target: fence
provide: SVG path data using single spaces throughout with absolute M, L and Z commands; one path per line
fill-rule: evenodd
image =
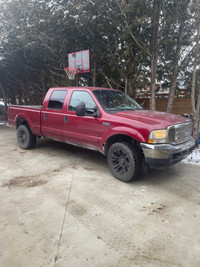
M 192 112 L 191 99 L 189 98 L 175 98 L 173 104 L 173 105 L 171 113 L 178 114 L 180 115 L 186 113 L 191 114 Z M 156 110 L 159 111 L 166 112 L 167 105 L 168 99 L 166 98 L 156 98 Z M 143 107 L 145 108 L 143 109 L 149 109 L 150 105 L 150 99 L 145 98 L 136 98 L 136 101 L 140 104 L 144 103 Z

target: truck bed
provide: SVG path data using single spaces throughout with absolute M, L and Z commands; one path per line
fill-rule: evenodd
M 26 119 L 34 135 L 41 136 L 41 133 L 40 128 L 41 130 L 40 123 L 40 115 L 42 107 L 43 106 L 29 105 L 10 105 L 8 109 L 8 123 L 13 126 L 17 127 L 18 120 L 20 117 Z

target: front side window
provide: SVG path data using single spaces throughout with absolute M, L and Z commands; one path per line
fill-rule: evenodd
M 52 92 L 48 105 L 48 108 L 51 109 L 62 110 L 63 105 L 67 92 L 66 90 L 56 90 Z
M 89 93 L 85 91 L 74 91 L 71 98 L 69 106 L 69 110 L 71 111 L 75 111 L 76 106 L 81 102 L 84 102 L 86 107 L 87 108 L 92 109 L 96 107 L 96 105 L 93 99 Z

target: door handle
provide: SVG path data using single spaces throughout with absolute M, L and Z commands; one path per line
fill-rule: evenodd
M 43 113 L 43 119 L 46 120 L 47 118 L 47 114 L 45 113 Z
M 64 123 L 67 123 L 67 116 L 64 116 Z

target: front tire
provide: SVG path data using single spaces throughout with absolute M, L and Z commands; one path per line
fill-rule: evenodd
M 126 142 L 120 143 L 122 142 L 118 142 L 111 145 L 108 152 L 107 159 L 108 165 L 114 177 L 121 181 L 126 182 L 128 182 L 135 179 L 141 167 L 142 162 L 139 162 L 140 157 L 140 153 L 141 153 L 133 144 Z
M 25 125 L 20 125 L 17 130 L 17 140 L 20 147 L 24 149 L 29 149 L 34 147 L 36 143 L 36 136 L 34 135 L 33 134 L 30 129 L 29 126 Z

